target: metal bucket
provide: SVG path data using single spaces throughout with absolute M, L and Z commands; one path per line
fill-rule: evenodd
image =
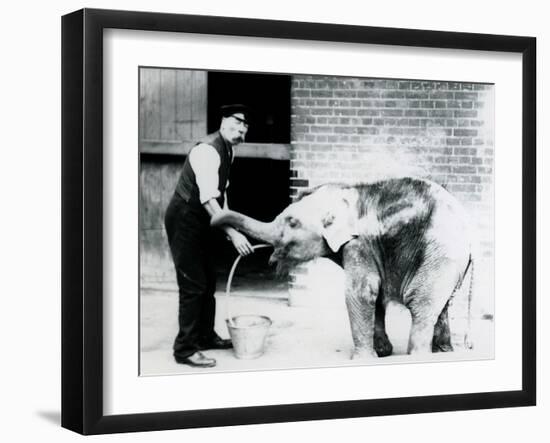
M 226 287 L 226 292 L 227 302 L 226 306 L 227 310 L 227 317 L 226 322 L 233 345 L 233 350 L 236 357 L 240 359 L 254 359 L 260 357 L 264 352 L 266 338 L 270 327 L 272 323 L 271 319 L 265 316 L 248 314 L 244 315 L 232 316 L 230 306 L 230 301 L 231 284 L 237 265 L 242 257 L 238 255 L 230 271 Z M 269 245 L 254 245 L 254 250 L 271 246 Z
M 226 320 L 227 326 L 232 340 L 234 353 L 237 358 L 242 359 L 254 359 L 260 357 L 264 352 L 267 335 L 272 322 L 268 317 L 257 315 L 239 315 Z

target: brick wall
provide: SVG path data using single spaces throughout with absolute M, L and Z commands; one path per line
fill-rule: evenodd
M 302 189 L 333 181 L 350 183 L 406 175 L 422 176 L 441 184 L 461 200 L 477 222 L 484 257 L 489 260 L 492 256 L 493 208 L 493 86 L 467 83 L 353 78 L 346 77 L 294 76 L 292 82 L 291 195 L 294 199 Z M 308 269 L 301 268 L 290 278 L 293 291 L 304 289 L 307 285 Z

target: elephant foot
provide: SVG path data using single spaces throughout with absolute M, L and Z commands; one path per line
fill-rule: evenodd
M 432 352 L 436 353 L 437 352 L 451 352 L 454 350 L 452 345 L 449 343 L 443 343 L 439 344 L 433 343 L 432 348 Z
M 356 348 L 353 352 L 351 358 L 353 360 L 370 360 L 377 359 L 378 357 L 377 353 L 373 350 L 358 349 Z
M 385 357 L 391 355 L 393 350 L 393 347 L 386 334 L 384 334 L 379 336 L 375 336 L 374 341 L 374 348 L 378 357 Z

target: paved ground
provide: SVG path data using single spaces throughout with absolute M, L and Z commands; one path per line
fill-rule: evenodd
M 273 323 L 268 334 L 264 353 L 260 358 L 249 360 L 237 359 L 232 350 L 218 350 L 204 351 L 207 355 L 217 360 L 217 367 L 207 369 L 197 369 L 175 363 L 172 356 L 172 343 L 177 331 L 177 292 L 173 289 L 143 289 L 141 295 L 141 355 L 140 366 L 142 375 L 158 375 L 200 372 L 240 371 L 291 368 L 324 367 L 364 364 L 350 359 L 352 344 L 348 318 L 342 296 L 329 299 L 319 299 L 300 307 L 290 307 L 286 299 L 286 292 L 282 286 L 260 291 L 255 288 L 232 292 L 230 299 L 231 315 L 254 314 L 269 316 Z M 419 361 L 406 355 L 407 337 L 410 320 L 407 312 L 396 306 L 388 310 L 387 323 L 388 334 L 394 346 L 394 355 L 378 360 L 382 364 Z M 493 358 L 493 320 L 474 319 L 472 330 L 476 344 L 475 351 L 461 351 L 443 354 L 432 354 L 428 358 L 443 360 Z M 217 302 L 216 331 L 224 338 L 230 337 L 226 325 L 228 297 L 220 291 L 216 294 Z M 454 339 L 460 343 L 460 336 Z

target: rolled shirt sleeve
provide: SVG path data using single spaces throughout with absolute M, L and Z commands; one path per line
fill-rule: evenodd
M 195 175 L 196 183 L 199 189 L 199 198 L 202 205 L 213 198 L 217 198 L 220 196 L 218 171 L 220 166 L 220 158 L 215 148 L 207 144 L 202 143 L 194 147 L 189 154 L 189 161 Z

